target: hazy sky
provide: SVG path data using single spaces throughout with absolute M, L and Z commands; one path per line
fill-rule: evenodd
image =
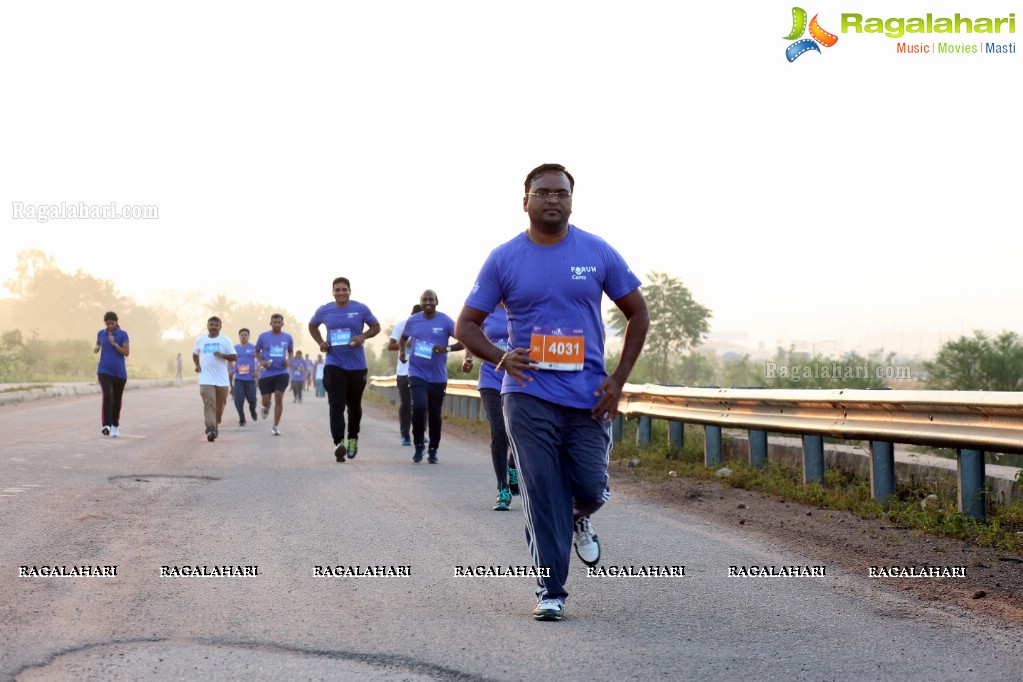
M 713 332 L 749 332 L 750 341 L 806 340 L 916 351 L 975 328 L 1022 331 L 1020 257 L 1021 135 L 1019 97 L 1023 44 L 1012 54 L 897 54 L 897 39 L 841 31 L 841 12 L 883 17 L 946 15 L 1023 18 L 1020 2 L 857 2 L 802 5 L 839 43 L 787 62 L 792 3 L 744 1 L 738 4 L 641 2 L 172 3 L 3 3 L 0 82 L 5 98 L 0 129 L 0 282 L 11 277 L 17 251 L 35 247 L 53 255 L 63 270 L 81 269 L 115 282 L 121 292 L 149 304 L 165 289 L 196 289 L 285 307 L 307 317 L 329 299 L 331 279 L 342 274 L 353 281 L 353 296 L 387 319 L 403 316 L 425 287 L 438 291 L 441 310 L 456 315 L 488 251 L 527 227 L 521 203 L 525 173 L 541 162 L 563 162 L 577 178 L 573 222 L 610 240 L 640 275 L 656 269 L 680 277 L 714 314 Z M 159 220 L 15 220 L 16 204 L 155 205 Z M 1016 43 L 1018 34 L 907 35 L 903 42 Z

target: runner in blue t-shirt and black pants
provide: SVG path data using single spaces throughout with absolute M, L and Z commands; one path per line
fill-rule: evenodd
M 477 387 L 490 427 L 491 437 L 491 456 L 497 481 L 498 497 L 493 507 L 493 511 L 508 511 L 513 497 L 519 495 L 517 471 L 508 455 L 509 443 L 502 410 L 500 393 L 505 373 L 503 370 L 496 370 L 494 364 L 484 361 L 480 366 Z M 484 333 L 491 342 L 504 352 L 510 350 L 508 343 L 508 319 L 506 310 L 502 302 L 486 319 L 482 326 Z M 466 373 L 470 373 L 473 366 L 473 357 L 471 351 L 466 351 L 462 369 Z
M 454 321 L 448 315 L 437 311 L 438 297 L 434 291 L 426 289 L 420 297 L 422 311 L 407 318 L 399 343 L 399 360 L 409 362 L 409 383 L 412 399 L 412 433 L 415 450 L 412 461 L 417 464 L 422 461 L 424 450 L 428 451 L 428 463 L 438 463 L 437 453 L 441 437 L 443 401 L 446 393 L 447 377 L 446 360 L 449 353 L 465 348 L 460 342 L 449 344 L 450 339 L 454 336 Z M 408 343 L 411 339 L 412 345 L 412 355 L 407 355 Z M 425 441 L 427 421 L 429 429 L 429 442 Z
M 239 331 L 239 344 L 234 345 L 237 360 L 233 362 L 233 371 L 231 375 L 234 401 L 239 417 L 239 426 L 246 426 L 244 407 L 247 400 L 250 414 L 253 421 L 257 420 L 256 406 L 257 402 L 257 388 L 258 366 L 255 360 L 255 346 L 249 342 L 250 330 L 242 327 Z
M 118 318 L 115 312 L 110 311 L 104 314 L 105 328 L 98 332 L 94 353 L 100 353 L 97 374 L 102 393 L 102 434 L 119 437 L 119 417 L 121 409 L 123 393 L 127 379 L 125 358 L 130 354 L 130 346 L 128 334 L 118 326 Z
M 323 385 L 328 397 L 331 434 L 334 442 L 336 462 L 343 462 L 356 457 L 362 416 L 362 399 L 367 382 L 368 370 L 364 346 L 366 340 L 379 334 L 381 330 L 378 320 L 366 305 L 351 299 L 351 283 L 346 277 L 338 277 L 333 280 L 332 287 L 334 302 L 326 304 L 317 309 L 308 325 L 310 336 L 326 356 L 323 377 Z M 345 409 L 348 413 L 348 439 L 345 438 Z M 320 331 L 321 324 L 327 329 L 327 340 L 323 338 Z
M 649 325 L 649 314 L 636 277 L 619 254 L 602 239 L 569 224 L 575 179 L 561 165 L 545 163 L 527 174 L 523 206 L 530 222 L 528 230 L 490 252 L 458 319 L 456 335 L 474 355 L 506 371 L 502 386 L 502 405 L 518 473 L 529 547 L 535 567 L 550 569 L 549 577 L 538 578 L 536 620 L 560 620 L 563 615 L 572 544 L 583 563 L 593 566 L 600 560 L 600 544 L 589 518 L 609 497 L 607 469 L 611 447 L 611 419 L 615 416 L 623 387 L 641 351 Z M 605 370 L 601 302 L 605 292 L 627 319 L 620 362 L 612 375 Z M 507 305 L 511 350 L 504 351 L 489 341 L 481 325 L 501 300 Z

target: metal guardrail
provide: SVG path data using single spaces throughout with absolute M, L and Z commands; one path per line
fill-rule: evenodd
M 874 498 L 885 500 L 895 492 L 894 443 L 914 444 L 957 449 L 959 511 L 973 518 L 985 519 L 987 502 L 984 452 L 1023 453 L 1023 392 L 983 392 L 833 389 L 825 390 L 716 389 L 627 384 L 624 388 L 615 432 L 620 439 L 621 415 L 639 418 L 638 442 L 649 443 L 652 419 L 668 420 L 670 442 L 681 448 L 685 424 L 699 424 L 705 427 L 705 465 L 721 466 L 723 449 L 722 428 L 749 430 L 750 464 L 755 467 L 767 464 L 767 432 L 802 435 L 803 442 L 803 478 L 805 483 L 824 483 L 823 437 L 871 441 L 871 487 Z M 448 382 L 449 413 L 478 419 L 480 413 L 474 381 L 452 380 Z M 371 385 L 382 388 L 397 385 L 393 377 L 371 377 Z
M 1023 394 L 1008 392 L 983 392 L 833 389 L 827 390 L 711 389 L 676 388 L 648 385 L 626 385 L 620 408 L 621 412 L 692 423 L 805 435 L 817 435 L 849 440 L 870 440 L 1007 453 L 1023 453 Z

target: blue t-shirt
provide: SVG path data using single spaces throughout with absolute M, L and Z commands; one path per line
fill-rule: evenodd
M 304 382 L 306 377 L 306 362 L 304 358 L 302 359 L 294 359 L 290 368 L 290 377 L 292 382 Z
M 446 383 L 448 379 L 446 367 L 448 353 L 433 353 L 432 346 L 447 346 L 454 335 L 454 321 L 444 313 L 436 312 L 432 318 L 426 319 L 421 311 L 408 318 L 402 334 L 411 338 L 411 348 L 406 350 L 406 356 L 409 361 L 409 377 L 419 377 L 431 383 Z
M 339 307 L 334 301 L 319 307 L 309 323 L 316 326 L 323 324 L 326 328 L 326 332 L 323 336 L 330 346 L 324 364 L 348 370 L 367 370 L 367 364 L 364 346 L 353 347 L 349 345 L 350 339 L 363 332 L 365 328 L 377 324 L 378 320 L 366 305 L 350 299 L 346 307 Z
M 254 357 L 255 347 L 252 343 L 248 343 L 244 345 L 235 345 L 234 347 L 237 358 L 234 365 L 234 376 L 236 381 L 255 381 L 255 374 L 256 362 Z
M 104 328 L 98 332 L 97 341 L 100 347 L 100 356 L 97 373 L 127 379 L 125 358 L 110 343 L 108 330 Z M 118 346 L 122 346 L 130 340 L 127 333 L 117 325 L 114 331 L 114 340 Z
M 259 351 L 263 360 L 269 360 L 271 365 L 261 370 L 261 378 L 264 378 L 288 374 L 287 364 L 288 356 L 288 350 L 293 350 L 294 346 L 292 336 L 284 331 L 275 336 L 272 331 L 267 331 L 260 334 L 255 345 L 255 350 Z
M 485 319 L 482 329 L 489 340 L 504 351 L 510 350 L 507 312 L 504 308 L 499 306 Z M 480 367 L 477 389 L 491 389 L 500 390 L 505 374 L 505 370 L 496 370 L 494 364 L 484 361 Z
M 536 245 L 523 233 L 493 250 L 485 262 L 465 303 L 478 311 L 492 311 L 502 299 L 506 304 L 513 348 L 529 348 L 535 357 L 542 355 L 542 367 L 559 367 L 563 370 L 547 368 L 529 372 L 532 381 L 521 386 L 507 375 L 503 380 L 502 393 L 523 392 L 563 406 L 589 409 L 596 403 L 595 393 L 606 376 L 601 308 L 603 293 L 614 301 L 639 288 L 641 283 L 620 254 L 601 238 L 570 225 L 568 235 L 560 242 L 550 246 Z

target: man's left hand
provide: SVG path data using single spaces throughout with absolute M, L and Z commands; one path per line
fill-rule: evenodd
M 608 375 L 594 394 L 598 397 L 598 401 L 591 411 L 591 415 L 594 419 L 598 419 L 606 414 L 608 419 L 613 419 L 617 414 L 622 391 L 622 386 L 613 376 Z

